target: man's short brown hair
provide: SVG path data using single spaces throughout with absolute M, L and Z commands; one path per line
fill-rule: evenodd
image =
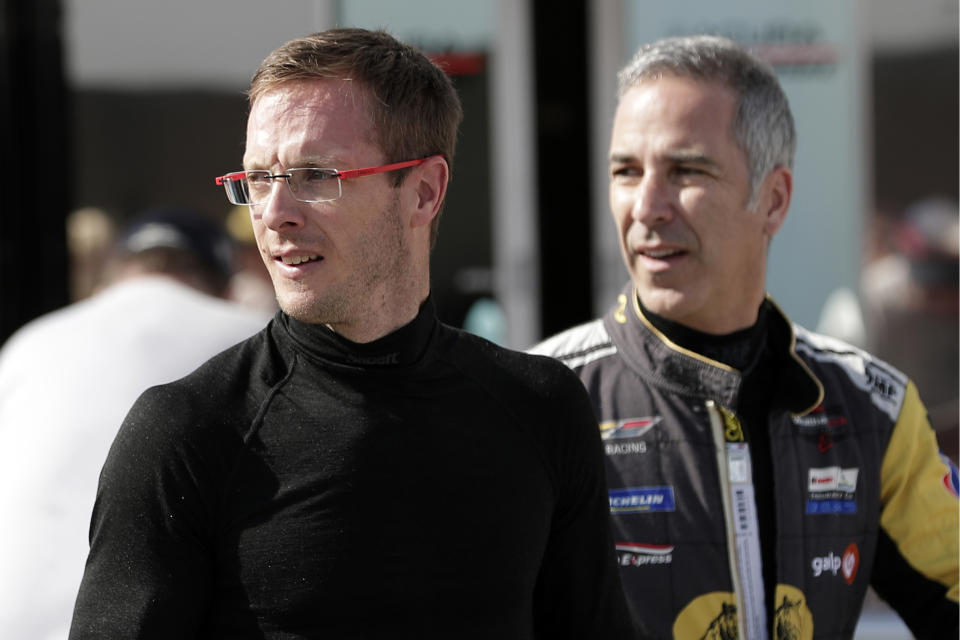
M 354 28 L 342 28 L 316 33 L 290 41 L 272 52 L 263 62 L 253 77 L 248 95 L 251 105 L 264 93 L 282 83 L 299 80 L 338 79 L 355 81 L 366 90 L 365 108 L 373 124 L 377 144 L 384 152 L 386 162 L 399 162 L 440 154 L 452 169 L 457 133 L 462 117 L 462 109 L 458 95 L 446 73 L 415 48 L 400 42 L 382 30 L 373 31 Z M 396 171 L 395 184 L 401 184 L 409 170 Z M 431 238 L 435 240 L 439 213 L 432 223 Z

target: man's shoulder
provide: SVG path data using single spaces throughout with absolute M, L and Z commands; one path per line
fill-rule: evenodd
M 442 356 L 447 365 L 454 368 L 464 385 L 457 384 L 458 388 L 468 390 L 461 400 L 465 406 L 472 402 L 483 407 L 483 415 L 499 414 L 498 429 L 518 429 L 529 436 L 536 449 L 542 452 L 552 473 L 559 479 L 556 464 L 572 450 L 589 451 L 594 439 L 598 438 L 596 421 L 588 393 L 577 374 L 557 359 L 545 355 L 533 354 L 496 345 L 476 336 L 460 332 L 457 343 Z
M 856 346 L 836 338 L 811 331 L 794 323 L 795 351 L 797 355 L 822 383 L 828 393 L 841 386 L 853 393 L 859 392 L 869 395 L 873 404 L 894 419 L 899 413 L 910 380 L 905 374 L 889 363 Z
M 846 370 L 853 369 L 859 372 L 868 367 L 874 367 L 882 369 L 905 384 L 907 380 L 907 376 L 892 365 L 860 347 L 856 346 L 845 341 L 825 334 L 815 332 L 793 323 L 793 329 L 796 341 L 795 351 L 806 360 L 812 360 L 838 366 Z
M 555 401 L 574 392 L 582 392 L 582 385 L 577 377 L 557 359 L 543 354 L 521 351 L 498 345 L 468 333 L 458 331 L 459 336 L 457 352 L 449 354 L 448 361 L 465 375 L 498 395 L 502 393 L 511 396 L 522 394 L 532 401 L 538 398 Z
M 186 375 L 166 383 L 154 386 L 145 391 L 138 403 L 148 401 L 167 407 L 173 412 L 180 415 L 193 413 L 193 418 L 199 418 L 200 413 L 218 414 L 222 415 L 242 409 L 243 404 L 259 399 L 274 383 L 285 375 L 288 365 L 271 340 L 269 327 L 227 348 L 206 360 Z
M 289 367 L 291 355 L 277 343 L 273 332 L 274 324 L 273 320 L 259 331 L 220 351 L 206 360 L 193 371 L 176 382 L 188 386 L 204 386 L 214 388 L 221 386 L 229 386 L 236 381 L 254 377 L 272 381 Z
M 615 354 L 618 350 L 600 317 L 591 321 L 569 328 L 546 339 L 529 349 L 527 353 L 548 356 L 559 360 L 572 369 L 576 369 L 596 360 Z

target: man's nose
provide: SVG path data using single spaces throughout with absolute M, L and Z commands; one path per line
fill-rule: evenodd
M 305 219 L 302 209 L 302 203 L 295 199 L 286 178 L 278 177 L 273 179 L 268 199 L 260 205 L 262 222 L 269 228 L 276 231 L 287 228 L 303 226 Z
M 631 212 L 632 217 L 638 222 L 646 226 L 650 226 L 667 221 L 673 216 L 672 193 L 671 187 L 664 178 L 655 172 L 647 172 L 643 176 L 636 188 L 633 206 Z

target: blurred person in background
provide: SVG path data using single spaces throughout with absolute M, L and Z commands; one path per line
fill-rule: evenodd
M 958 203 L 944 196 L 924 199 L 909 206 L 902 217 L 892 223 L 890 235 L 892 251 L 865 265 L 861 282 L 861 295 L 867 349 L 901 369 L 917 383 L 942 449 L 957 463 L 960 396 L 960 372 L 957 367 L 960 348 L 960 243 L 958 239 Z
M 869 258 L 861 272 L 859 294 L 846 287 L 837 288 L 826 300 L 817 327 L 819 331 L 866 349 L 894 365 L 912 379 L 920 390 L 941 450 L 955 465 L 960 455 L 960 366 L 957 359 L 960 346 L 960 248 L 957 201 L 946 197 L 929 197 L 910 205 L 902 214 L 878 213 L 873 217 L 866 249 Z
M 942 457 L 915 384 L 892 366 L 851 345 L 812 333 L 792 323 L 766 294 L 766 257 L 791 204 L 795 131 L 789 106 L 773 70 L 727 39 L 701 36 L 665 39 L 643 47 L 621 73 L 609 154 L 609 199 L 630 281 L 605 316 L 550 338 L 532 351 L 557 356 L 576 372 L 591 394 L 603 436 L 616 544 L 629 603 L 664 638 L 852 638 L 869 584 L 898 611 L 918 639 L 958 637 L 957 471 Z
M 116 235 L 115 223 L 105 211 L 95 207 L 85 207 L 71 212 L 67 220 L 67 241 L 70 264 L 70 290 L 71 302 L 75 302 L 91 296 L 103 283 L 104 272 L 114 244 Z
M 227 230 L 234 242 L 234 272 L 230 280 L 228 297 L 241 305 L 272 314 L 279 309 L 270 276 L 261 258 L 252 226 L 248 205 L 234 205 L 228 213 L 225 224 Z
M 63 640 L 67 635 L 88 549 L 89 527 L 99 473 L 121 421 L 138 395 L 148 387 L 184 376 L 207 358 L 261 329 L 270 315 L 250 311 L 223 299 L 232 271 L 231 243 L 222 227 L 199 213 L 186 209 L 163 207 L 144 212 L 123 231 L 103 268 L 103 283 L 83 282 L 92 296 L 34 320 L 14 333 L 0 351 L 0 498 L 0 637 L 11 640 Z M 94 231 L 102 230 L 102 215 L 93 215 Z
M 74 612 L 70 639 L 132 638 L 511 638 L 633 638 L 611 544 L 602 457 L 588 396 L 576 376 L 555 360 L 514 352 L 439 322 L 430 290 L 429 263 L 450 176 L 462 106 L 450 79 L 422 53 L 381 31 L 334 29 L 288 42 L 269 55 L 252 79 L 243 169 L 218 177 L 232 203 L 248 205 L 257 241 L 282 309 L 264 330 L 174 383 L 153 388 L 140 397 L 125 419 L 104 468 L 93 516 L 90 554 Z

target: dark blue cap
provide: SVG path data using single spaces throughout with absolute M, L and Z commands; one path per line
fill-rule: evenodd
M 233 273 L 233 251 L 232 242 L 224 227 L 206 215 L 194 210 L 175 206 L 157 206 L 146 210 L 134 218 L 121 234 L 119 248 L 122 253 L 133 254 L 159 248 L 179 250 L 192 254 L 212 270 L 227 278 Z

